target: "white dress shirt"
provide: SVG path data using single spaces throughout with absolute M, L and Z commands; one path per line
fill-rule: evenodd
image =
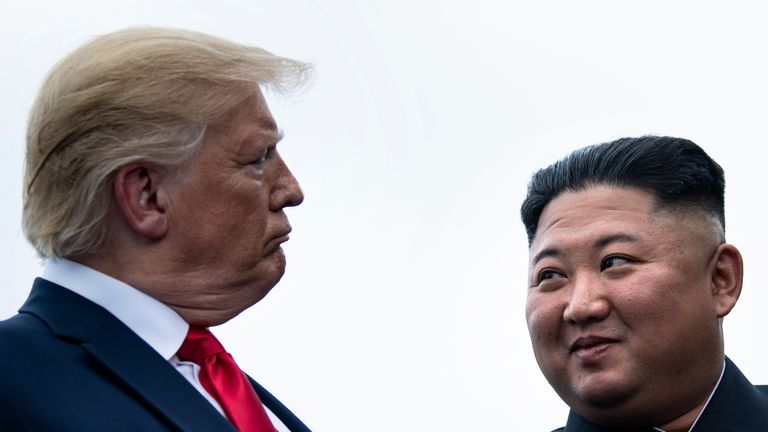
M 116 279 L 73 261 L 65 259 L 48 258 L 45 262 L 42 278 L 66 288 L 101 306 L 117 318 L 164 358 L 200 393 L 224 416 L 223 410 L 216 400 L 204 389 L 199 380 L 200 367 L 192 362 L 180 360 L 176 355 L 184 340 L 189 328 L 188 323 L 172 309 L 154 298 Z M 278 432 L 291 432 L 265 405 L 265 410 Z

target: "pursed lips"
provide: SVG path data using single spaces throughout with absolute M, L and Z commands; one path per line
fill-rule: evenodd
M 270 240 L 267 244 L 266 250 L 266 254 L 270 254 L 278 250 L 281 244 L 287 242 L 289 239 L 289 235 L 292 230 L 289 224 L 285 229 L 281 231 Z
M 276 236 L 276 238 L 280 239 L 284 238 L 287 239 L 292 230 L 291 226 L 289 224 L 285 229 Z

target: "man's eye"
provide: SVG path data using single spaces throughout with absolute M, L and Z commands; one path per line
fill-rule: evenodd
M 559 277 L 562 276 L 559 272 L 552 270 L 545 270 L 541 272 L 540 271 L 538 278 L 537 283 L 540 284 L 544 281 L 554 279 Z
M 619 256 L 611 256 L 603 259 L 600 266 L 600 270 L 603 271 L 607 269 L 618 265 L 625 264 L 631 262 L 631 260 L 625 257 Z
M 272 148 L 270 148 L 265 151 L 261 157 L 250 162 L 249 164 L 253 167 L 258 170 L 262 170 L 264 167 L 267 160 L 272 152 Z
M 264 164 L 266 161 L 266 153 L 265 155 L 258 159 L 251 162 L 250 164 L 258 168 L 262 168 Z

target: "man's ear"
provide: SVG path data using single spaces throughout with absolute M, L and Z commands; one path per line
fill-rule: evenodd
M 743 261 L 740 253 L 736 247 L 730 244 L 721 244 L 718 247 L 713 258 L 712 285 L 712 294 L 714 298 L 716 311 L 719 318 L 723 317 L 729 313 L 735 305 L 741 292 L 743 277 Z
M 156 167 L 143 163 L 130 163 L 119 168 L 114 178 L 113 190 L 116 203 L 124 219 L 134 232 L 140 236 L 155 240 L 164 237 L 168 229 L 167 210 L 167 204 L 161 182 L 164 178 Z

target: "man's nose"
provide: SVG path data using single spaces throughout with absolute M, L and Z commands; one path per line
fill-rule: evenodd
M 287 166 L 282 158 L 277 154 L 277 167 L 278 173 L 270 197 L 270 211 L 278 211 L 286 207 L 297 206 L 303 202 L 304 198 L 303 193 L 297 180 Z
M 610 303 L 606 297 L 606 293 L 602 282 L 599 277 L 593 276 L 579 276 L 573 280 L 572 287 L 568 304 L 564 310 L 563 317 L 566 322 L 576 324 L 583 324 L 593 321 L 601 321 L 607 317 L 610 313 Z

